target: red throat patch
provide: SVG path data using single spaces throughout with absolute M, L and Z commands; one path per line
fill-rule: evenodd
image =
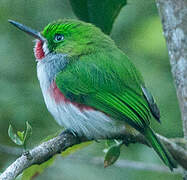
M 77 107 L 78 109 L 82 111 L 85 110 L 93 110 L 93 108 L 85 105 L 74 102 L 71 101 L 64 96 L 57 86 L 55 82 L 53 82 L 50 87 L 51 96 L 52 96 L 57 104 L 61 102 L 68 103 L 66 104 L 70 103 Z
M 34 52 L 36 59 L 39 59 L 40 60 L 45 57 L 45 54 L 43 50 L 43 44 L 41 40 L 38 40 L 35 45 Z

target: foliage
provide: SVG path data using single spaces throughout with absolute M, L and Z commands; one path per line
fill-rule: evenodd
M 122 141 L 120 142 L 119 142 L 116 140 L 107 140 L 106 143 L 108 147 L 104 152 L 106 152 L 104 160 L 104 167 L 107 167 L 115 163 L 119 157 L 120 155 L 120 149 L 123 143 Z
M 112 27 L 113 24 L 121 9 L 127 2 L 127 0 L 83 0 L 76 1 L 74 0 L 70 0 L 71 5 L 74 12 L 77 16 L 80 19 L 84 21 L 92 23 L 101 28 L 106 34 L 110 34 Z
M 25 148 L 26 148 L 26 144 L 32 133 L 32 128 L 28 122 L 27 120 L 26 124 L 26 128 L 25 131 L 17 131 L 17 133 L 14 132 L 12 127 L 13 126 L 9 125 L 8 134 L 12 141 L 16 144 L 24 147 Z

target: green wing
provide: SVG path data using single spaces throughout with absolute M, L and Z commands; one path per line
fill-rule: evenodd
M 83 56 L 78 60 L 69 60 L 71 61 L 67 68 L 58 74 L 56 78 L 56 82 L 57 86 L 65 96 L 65 97 L 70 99 L 72 101 L 92 107 L 107 114 L 117 120 L 124 121 L 129 124 L 136 129 L 143 133 L 144 135 L 163 161 L 171 170 L 176 167 L 176 163 L 174 162 L 172 157 L 167 150 L 158 139 L 153 130 L 149 126 L 149 121 L 151 112 L 156 119 L 159 119 L 159 112 L 154 100 L 150 92 L 146 89 L 141 76 L 132 63 L 128 59 L 125 55 L 121 55 L 110 52 L 107 56 L 102 54 L 91 55 L 87 56 Z
M 83 56 L 78 60 L 69 60 L 71 61 L 65 69 L 58 74 L 56 78 L 56 82 L 57 86 L 66 97 L 72 101 L 92 107 L 107 114 L 112 117 L 119 120 L 125 121 L 138 130 L 141 131 L 149 124 L 150 114 L 150 110 L 149 105 L 144 95 L 141 87 L 144 86 L 144 83 L 141 76 L 134 66 L 123 53 L 116 53 L 112 52 L 107 54 L 107 56 L 103 53 L 91 55 Z

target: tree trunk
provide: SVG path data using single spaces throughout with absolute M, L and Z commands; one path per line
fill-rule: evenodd
M 175 83 L 178 98 L 181 111 L 181 115 L 183 123 L 183 127 L 184 137 L 187 141 L 187 0 L 156 0 L 157 6 L 161 17 L 163 28 L 164 33 L 166 40 L 168 48 L 169 55 L 171 67 L 172 72 Z M 187 180 L 187 171 L 185 171 L 184 174 L 184 179 Z

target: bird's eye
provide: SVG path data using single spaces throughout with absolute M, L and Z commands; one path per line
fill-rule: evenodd
M 63 40 L 64 38 L 65 37 L 61 34 L 56 34 L 54 38 L 55 43 L 56 42 L 59 42 Z

